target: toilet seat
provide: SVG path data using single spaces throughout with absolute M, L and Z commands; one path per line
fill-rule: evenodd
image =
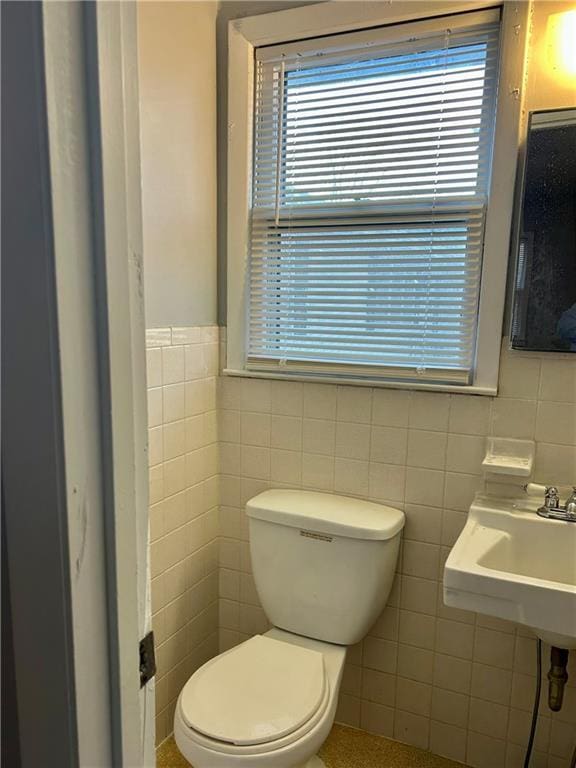
M 231 741 L 215 739 L 202 733 L 190 724 L 195 719 L 195 713 L 184 702 L 184 687 L 177 702 L 174 719 L 174 735 L 178 748 L 190 763 L 198 768 L 292 768 L 305 764 L 318 750 L 325 740 L 334 721 L 346 652 L 345 647 L 327 643 L 273 628 L 259 640 L 273 640 L 279 643 L 278 651 L 284 661 L 282 671 L 299 680 L 299 672 L 294 667 L 292 648 L 311 650 L 320 655 L 322 662 L 323 696 L 317 708 L 306 722 L 282 737 L 258 743 L 239 745 Z M 258 669 L 262 670 L 261 655 L 256 653 L 252 656 L 247 678 L 252 681 Z M 238 650 L 240 646 L 219 656 L 214 662 Z M 252 646 L 253 650 L 272 647 L 259 643 Z M 236 661 L 247 657 L 237 655 Z M 229 733 L 223 727 L 224 735 L 229 737 Z M 277 693 L 282 702 L 282 690 Z M 304 716 L 300 711 L 299 721 Z
M 229 742 L 212 739 L 195 730 L 185 722 L 180 704 L 181 698 L 175 714 L 175 735 L 180 729 L 178 725 L 182 724 L 183 735 L 189 745 L 194 745 L 196 749 L 201 749 L 213 756 L 220 755 L 221 757 L 253 759 L 275 754 L 303 742 L 309 734 L 314 732 L 325 717 L 330 702 L 329 685 L 325 690 L 325 695 L 319 708 L 309 721 L 295 731 L 281 738 L 268 742 L 253 745 L 241 746 Z
M 284 746 L 305 735 L 324 713 L 329 697 L 330 688 L 324 666 L 323 653 L 305 647 L 258 635 L 210 661 L 198 670 L 186 684 L 180 696 L 179 710 L 193 740 L 217 751 L 247 754 L 257 754 Z

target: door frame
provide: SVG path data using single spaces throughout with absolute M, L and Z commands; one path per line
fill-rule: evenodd
M 37 3 L 9 4 L 30 17 L 35 90 L 28 107 L 36 110 L 35 140 L 38 178 L 30 174 L 14 189 L 13 205 L 6 210 L 13 240 L 6 252 L 6 338 L 4 405 L 6 409 L 2 465 L 19 738 L 22 767 L 50 764 L 92 766 L 154 766 L 154 681 L 140 689 L 139 641 L 151 627 L 148 552 L 148 500 L 146 387 L 141 224 L 136 14 L 136 3 Z M 12 170 L 15 178 L 28 167 L 16 165 L 28 148 L 20 144 L 15 125 Z M 30 223 L 30 202 L 38 197 L 37 226 Z M 30 48 L 23 47 L 22 56 L 31 57 Z M 35 184 L 36 198 L 25 185 Z M 22 81 L 14 74 L 15 92 Z
M 93 133 L 93 155 L 92 166 L 96 261 L 102 265 L 100 295 L 106 298 L 101 317 L 100 354 L 103 365 L 101 387 L 105 397 L 105 448 L 103 455 L 108 480 L 107 531 L 110 636 L 113 680 L 113 742 L 121 751 L 124 765 L 154 765 L 154 680 L 140 691 L 138 643 L 151 628 L 148 514 L 148 464 L 145 325 L 144 307 L 137 38 L 137 6 L 135 2 L 92 3 L 86 4 L 88 111 Z

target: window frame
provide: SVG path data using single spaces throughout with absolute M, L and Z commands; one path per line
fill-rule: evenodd
M 492 395 L 496 394 L 504 313 L 517 156 L 520 135 L 525 51 L 529 18 L 527 2 L 491 2 L 487 0 L 462 1 L 438 0 L 433 7 L 425 0 L 398 5 L 375 3 L 343 3 L 338 0 L 330 0 L 314 5 L 230 21 L 228 27 L 228 148 L 227 233 L 227 361 L 224 373 L 228 375 L 375 386 Z M 496 7 L 502 9 L 500 63 L 493 157 L 493 168 L 486 217 L 474 376 L 471 384 L 445 384 L 428 382 L 396 381 L 380 377 L 293 374 L 279 371 L 255 371 L 247 369 L 247 333 L 249 298 L 248 254 L 252 176 L 253 144 L 254 49 L 261 46 L 421 20 Z

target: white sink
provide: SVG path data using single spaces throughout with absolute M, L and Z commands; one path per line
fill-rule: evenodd
M 576 523 L 543 519 L 536 514 L 536 509 L 542 502 L 536 499 L 501 500 L 479 495 L 471 507 L 467 522 L 447 559 L 444 572 L 444 601 L 447 606 L 469 610 L 513 621 L 528 626 L 547 643 L 565 648 L 576 648 Z

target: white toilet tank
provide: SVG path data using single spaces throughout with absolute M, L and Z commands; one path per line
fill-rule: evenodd
M 401 531 L 404 525 L 404 513 L 397 509 L 361 500 L 324 493 L 294 490 L 267 490 L 247 502 L 253 575 L 263 608 L 273 626 L 298 634 L 335 644 L 350 645 L 362 639 L 382 611 L 389 596 L 397 561 Z

